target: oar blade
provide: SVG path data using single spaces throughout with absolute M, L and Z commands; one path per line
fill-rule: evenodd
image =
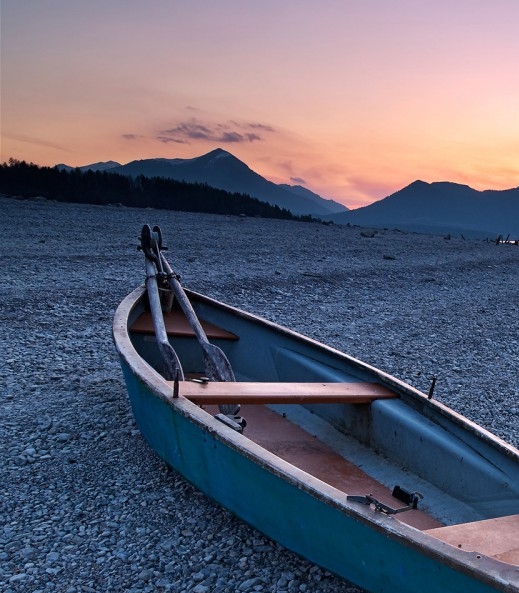
M 165 375 L 167 379 L 172 380 L 184 380 L 184 375 L 182 367 L 179 359 L 175 351 L 171 345 L 166 343 L 162 345 L 160 349 L 162 354 L 165 365 Z
M 204 361 L 206 373 L 209 378 L 213 381 L 234 382 L 235 378 L 232 368 L 229 361 L 223 351 L 218 347 L 211 343 L 203 344 Z M 229 416 L 233 416 L 239 412 L 240 408 L 240 404 L 220 404 L 219 407 L 220 412 Z
M 204 353 L 204 360 L 206 373 L 211 380 L 216 381 L 222 381 L 233 382 L 236 380 L 230 363 L 223 351 L 217 346 L 210 343 L 202 345 Z

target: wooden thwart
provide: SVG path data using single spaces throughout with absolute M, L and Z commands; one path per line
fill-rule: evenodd
M 185 381 L 179 383 L 179 394 L 199 405 L 236 403 L 247 404 L 304 403 L 344 403 L 367 404 L 377 399 L 387 399 L 399 397 L 396 393 L 381 385 L 374 383 L 355 382 L 347 383 L 290 383 L 286 382 L 274 383 L 252 382 L 212 382 L 202 383 L 191 381 Z M 171 385 L 173 390 L 173 382 L 169 382 Z
M 427 530 L 429 534 L 443 541 L 466 551 L 472 551 L 513 564 L 519 564 L 519 514 L 453 525 Z
M 179 310 L 175 310 L 164 314 L 164 322 L 167 334 L 171 336 L 186 337 L 194 337 L 195 334 L 183 312 Z M 200 320 L 203 329 L 204 329 L 206 336 L 211 339 L 239 340 L 238 336 L 207 321 Z M 137 333 L 154 333 L 153 321 L 150 312 L 146 311 L 140 315 L 132 325 L 129 331 Z

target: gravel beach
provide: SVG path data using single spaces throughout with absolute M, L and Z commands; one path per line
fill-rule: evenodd
M 135 250 L 143 223 L 160 224 L 171 263 L 186 286 L 276 322 L 346 352 L 427 391 L 433 376 L 437 378 L 435 397 L 517 447 L 519 443 L 519 344 L 518 329 L 519 247 L 457 237 L 448 238 L 382 230 L 369 237 L 361 228 L 236 217 L 16 200 L 0 197 L 0 246 L 2 269 L 0 288 L 0 442 L 0 590 L 9 593 L 151 592 L 162 591 L 204 593 L 263 592 L 351 593 L 360 590 L 278 546 L 205 497 L 157 458 L 141 437 L 133 420 L 111 335 L 112 314 L 123 297 L 144 280 L 144 257 Z

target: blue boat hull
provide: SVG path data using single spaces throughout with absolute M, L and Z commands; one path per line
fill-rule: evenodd
M 137 292 L 125 304 L 122 313 L 114 322 L 114 334 L 120 355 L 123 372 L 134 415 L 140 430 L 153 449 L 162 459 L 208 496 L 269 537 L 314 563 L 370 591 L 377 592 L 425 593 L 519 591 L 519 574 L 516 566 L 457 549 L 369 507 L 347 502 L 343 493 L 300 470 L 252 442 L 244 436 L 223 425 L 212 416 L 186 399 L 171 397 L 168 384 L 135 353 L 123 326 L 138 299 Z

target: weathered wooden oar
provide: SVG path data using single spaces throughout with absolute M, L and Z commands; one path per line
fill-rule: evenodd
M 181 364 L 175 351 L 169 342 L 165 327 L 159 293 L 155 266 L 153 261 L 149 254 L 149 243 L 151 240 L 151 232 L 148 225 L 145 225 L 141 237 L 141 246 L 145 254 L 146 260 L 146 284 L 149 301 L 157 344 L 166 368 L 166 373 L 169 379 L 177 381 L 184 380 L 184 374 Z
M 236 380 L 230 362 L 222 350 L 217 346 L 210 343 L 191 304 L 180 283 L 177 276 L 173 271 L 162 252 L 160 252 L 161 262 L 168 279 L 170 286 L 193 330 L 203 351 L 205 372 L 209 379 L 213 381 L 233 382 Z M 240 408 L 239 404 L 223 404 L 218 407 L 222 413 L 228 415 L 232 415 L 237 414 Z
M 192 328 L 203 350 L 206 373 L 209 379 L 216 381 L 235 381 L 235 377 L 229 361 L 223 351 L 216 345 L 210 343 L 187 296 L 184 291 L 182 286 L 162 253 L 161 254 L 161 260 L 171 288 Z

